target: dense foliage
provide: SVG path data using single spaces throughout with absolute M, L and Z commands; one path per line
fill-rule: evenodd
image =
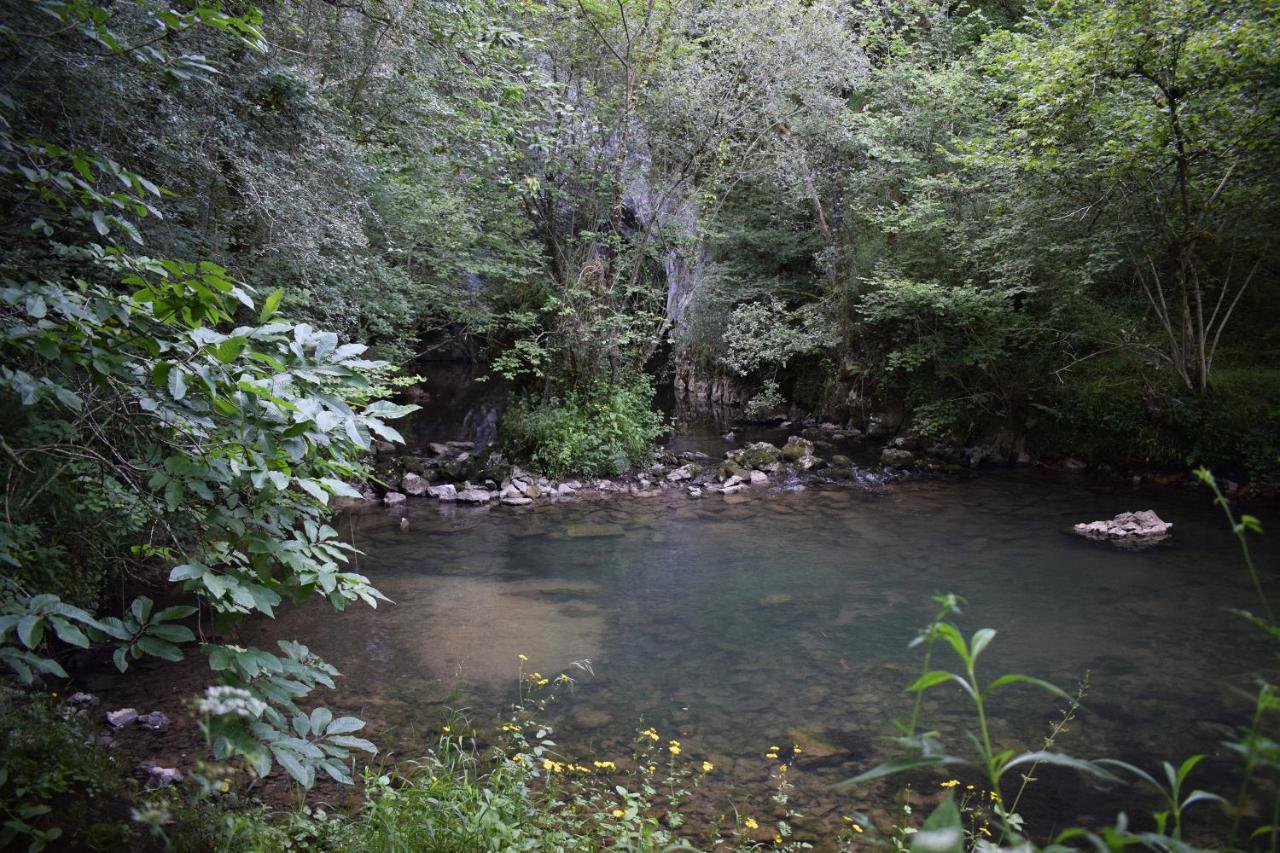
M 889 4 L 857 0 L 284 0 L 259 6 L 227 0 L 0 0 L 0 473 L 0 664 L 14 682 L 40 689 L 97 660 L 125 671 L 145 657 L 177 662 L 198 646 L 215 682 L 196 704 L 211 757 L 255 780 L 279 768 L 305 790 L 321 777 L 352 783 L 355 755 L 376 750 L 355 717 L 337 716 L 307 698 L 338 674 L 298 642 L 267 651 L 236 645 L 236 621 L 306 599 L 376 606 L 383 597 L 351 564 L 353 549 L 328 522 L 335 497 L 358 497 L 372 444 L 400 440 L 390 421 L 413 410 L 380 399 L 419 356 L 479 357 L 514 390 L 500 433 L 511 454 L 550 476 L 609 475 L 646 463 L 665 426 L 653 394 L 673 363 L 750 385 L 749 417 L 779 416 L 794 406 L 855 423 L 888 408 L 906 415 L 905 427 L 940 439 L 1100 460 L 1231 465 L 1264 486 L 1280 483 L 1280 254 L 1280 20 L 1272 0 L 911 0 Z M 34 743 L 10 738 L 14 772 L 0 770 L 6 842 L 53 842 L 69 791 L 97 797 L 93 756 L 70 755 L 74 731 L 8 701 L 0 710 L 18 733 L 48 728 Z M 68 755 L 41 778 L 32 750 Z M 429 780 L 406 799 L 408 812 L 439 794 Z M 466 767 L 460 810 L 476 805 Z M 506 814 L 536 822 L 513 798 Z

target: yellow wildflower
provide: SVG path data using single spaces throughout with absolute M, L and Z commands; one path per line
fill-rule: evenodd
M 863 828 L 856 823 L 852 823 L 851 828 L 857 833 L 863 833 Z
M 981 826 L 977 829 L 983 834 L 989 837 L 992 835 L 991 831 L 985 826 Z
M 951 779 L 941 783 L 940 787 L 949 789 L 957 787 L 961 783 L 956 779 Z
M 788 765 L 782 763 L 779 767 L 779 773 L 785 774 L 788 770 Z
M 802 748 L 798 744 L 793 746 L 793 753 L 797 755 L 802 754 Z
M 749 817 L 744 820 L 744 826 L 748 829 L 754 830 L 758 828 L 758 822 L 753 818 Z
M 230 788 L 229 781 L 223 780 L 220 786 L 220 790 L 224 793 L 229 792 Z
M 681 754 L 681 747 L 678 741 L 675 740 L 671 740 L 668 748 L 670 752 L 673 756 Z
M 965 789 L 967 791 L 971 791 L 975 790 L 975 786 L 971 784 L 967 785 Z
M 770 752 L 765 755 L 766 758 L 770 760 L 777 760 L 779 756 L 776 752 Z
M 593 761 L 593 765 L 598 769 L 611 770 L 617 771 L 617 765 L 612 761 L 597 761 Z
M 649 765 L 646 769 L 647 774 L 652 774 L 656 772 L 656 765 Z
M 775 835 L 773 840 L 776 845 L 781 845 L 783 842 L 783 838 L 779 835 Z
M 527 656 L 523 654 L 519 654 L 518 658 L 521 662 L 525 662 L 529 661 Z
M 639 732 L 639 737 L 642 738 L 647 737 L 656 742 L 660 740 L 660 737 L 655 728 L 649 728 Z
M 619 808 L 614 808 L 611 813 L 614 818 L 620 818 L 624 815 L 624 811 Z
M 710 773 L 714 769 L 714 765 L 708 761 L 703 761 L 701 767 L 703 773 Z
M 448 725 L 446 725 L 442 727 L 442 731 L 445 733 L 450 733 L 452 728 Z

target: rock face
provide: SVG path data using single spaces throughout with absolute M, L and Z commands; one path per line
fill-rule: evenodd
M 1169 537 L 1173 524 L 1163 521 L 1152 509 L 1143 511 L 1122 513 L 1109 520 L 1076 524 L 1072 529 L 1075 534 L 1091 539 L 1112 541 L 1119 545 L 1142 546 L 1156 543 Z

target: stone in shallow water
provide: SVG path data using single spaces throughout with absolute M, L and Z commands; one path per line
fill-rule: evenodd
M 114 711 L 107 712 L 106 717 L 108 723 L 115 728 L 121 728 L 130 724 L 137 720 L 139 716 L 135 708 L 124 708 Z
M 625 529 L 621 526 L 616 524 L 588 522 L 568 525 L 566 535 L 571 538 L 597 538 L 625 536 Z
M 384 495 L 383 500 L 384 504 L 388 506 L 392 506 L 404 503 L 407 499 L 404 494 L 396 492 L 389 492 Z
M 168 728 L 171 723 L 170 719 L 162 712 L 158 711 L 153 712 L 137 717 L 137 723 L 144 728 L 153 731 L 162 731 Z
M 1121 545 L 1149 545 L 1162 541 L 1171 535 L 1172 523 L 1163 521 L 1153 510 L 1121 513 L 1110 520 L 1096 521 L 1073 525 L 1072 532 L 1086 538 L 1111 541 Z
M 401 481 L 401 488 L 404 493 L 415 496 L 419 496 L 425 493 L 430 485 L 428 481 L 424 478 L 415 473 L 410 472 L 405 474 Z

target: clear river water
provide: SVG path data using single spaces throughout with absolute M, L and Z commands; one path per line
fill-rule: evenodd
M 797 828 L 814 837 L 834 831 L 855 808 L 884 822 L 900 781 L 836 792 L 830 785 L 866 769 L 888 754 L 882 739 L 911 708 L 903 689 L 919 672 L 918 654 L 906 646 L 933 611 L 931 594 L 954 591 L 969 600 L 959 623 L 966 633 L 987 626 L 1000 632 L 980 664 L 984 673 L 1022 672 L 1051 680 L 1070 692 L 1089 673 L 1087 704 L 1057 748 L 1084 757 L 1113 756 L 1156 768 L 1155 760 L 1209 752 L 1201 783 L 1209 783 L 1230 764 L 1220 741 L 1247 718 L 1251 675 L 1275 666 L 1273 650 L 1227 608 L 1257 608 L 1249 582 L 1221 514 L 1203 494 L 1171 489 L 1146 490 L 1035 471 L 995 471 L 967 480 L 931 480 L 867 487 L 846 483 L 789 491 L 776 485 L 733 496 L 690 500 L 685 494 L 476 509 L 426 501 L 347 517 L 342 521 L 364 553 L 360 567 L 396 604 L 373 611 L 361 606 L 332 618 L 303 607 L 251 629 L 245 640 L 299 637 L 345 673 L 329 704 L 370 719 L 382 742 L 409 756 L 435 735 L 451 708 L 465 708 L 483 736 L 515 698 L 519 654 L 530 671 L 573 676 L 544 714 L 564 752 L 575 760 L 626 758 L 641 727 L 682 741 L 688 761 L 710 760 L 716 768 L 699 790 L 696 805 L 709 820 L 738 808 L 744 814 L 779 817 L 770 748 L 804 745 L 789 772 Z M 1088 786 L 1070 771 L 1048 769 L 1024 796 L 1023 811 L 1044 831 L 1072 820 L 1105 821 L 1136 802 L 1133 790 Z M 1071 523 L 1149 507 L 1176 525 L 1172 543 L 1134 554 L 1065 534 Z M 1010 688 L 994 700 L 993 735 L 1002 745 L 1036 749 L 1061 703 L 1045 693 Z M 958 688 L 930 691 L 924 717 L 956 750 L 965 750 L 966 705 Z M 947 776 L 923 773 L 909 779 L 926 800 Z M 1277 552 L 1263 541 L 1257 559 L 1265 574 L 1274 574 Z M 955 663 L 939 650 L 937 664 Z

